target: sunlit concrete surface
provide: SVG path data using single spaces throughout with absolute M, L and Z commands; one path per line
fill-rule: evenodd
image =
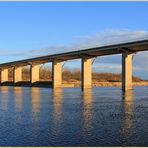
M 82 68 L 81 72 L 82 76 L 81 75 L 82 82 L 82 86 L 81 84 L 82 88 L 82 89 L 89 88 L 93 87 L 92 86 L 92 60 L 87 58 L 82 58 Z
M 2 69 L 1 72 L 1 83 L 7 82 L 8 80 L 8 69 Z
M 39 70 L 40 66 L 37 64 L 32 64 L 31 67 L 31 74 L 30 75 L 31 83 L 38 82 L 39 80 Z
M 60 61 L 58 60 L 54 60 L 52 63 L 52 74 L 53 86 L 51 87 L 55 88 L 58 88 L 62 86 L 62 66 Z
M 123 91 L 129 90 L 132 89 L 132 56 L 134 55 L 130 54 L 124 53 L 122 55 L 122 87 Z
M 14 83 L 16 83 L 22 81 L 22 67 L 14 67 Z

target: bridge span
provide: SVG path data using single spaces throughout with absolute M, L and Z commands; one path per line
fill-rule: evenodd
M 125 91 L 131 89 L 132 89 L 132 58 L 134 53 L 148 50 L 148 40 L 139 40 L 137 41 L 129 42 L 105 46 L 86 49 L 69 52 L 61 53 L 59 54 L 49 55 L 33 58 L 16 61 L 5 63 L 0 64 L 1 82 L 1 83 L 8 82 L 8 69 L 13 67 L 14 71 L 14 83 L 21 82 L 22 80 L 22 67 L 25 66 L 30 65 L 30 79 L 31 83 L 34 83 L 39 81 L 39 70 L 40 64 L 52 62 L 52 87 L 54 88 L 61 87 L 62 85 L 62 66 L 61 62 L 69 60 L 77 59 L 81 59 L 81 74 L 82 82 L 81 84 L 82 90 L 86 88 L 91 88 L 92 86 L 92 58 L 100 56 L 119 54 L 122 54 L 122 90 Z

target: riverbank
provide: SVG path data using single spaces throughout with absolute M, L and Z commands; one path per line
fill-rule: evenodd
M 36 82 L 32 84 L 32 83 L 29 82 L 31 81 L 22 81 L 14 84 L 13 81 L 7 82 L 0 84 L 0 86 L 15 86 L 30 87 L 52 87 L 52 81 L 45 81 L 41 80 L 41 81 Z M 94 87 L 121 87 L 122 83 L 120 82 L 93 82 L 92 85 Z M 62 83 L 62 87 L 66 88 L 67 86 L 67 88 L 70 87 L 72 88 L 77 87 L 81 87 L 81 81 L 70 81 L 72 82 L 63 81 Z M 133 82 L 133 86 L 148 86 L 148 81 L 140 81 L 138 82 Z
M 94 87 L 102 87 L 100 86 L 105 87 L 121 87 L 122 83 L 120 82 L 95 82 L 91 85 Z M 81 86 L 81 82 L 63 82 L 62 86 L 65 87 L 80 87 Z M 133 86 L 148 86 L 148 81 L 142 81 L 140 82 L 133 82 Z

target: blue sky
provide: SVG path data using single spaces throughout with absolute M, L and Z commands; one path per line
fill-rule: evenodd
M 148 11 L 148 2 L 0 2 L 0 63 L 38 56 L 42 55 L 51 54 L 73 50 L 83 49 L 89 47 L 100 46 L 106 44 L 114 43 L 127 40 L 134 40 L 144 38 L 148 38 L 148 25 L 147 21 Z M 93 66 L 93 68 L 99 72 L 121 72 L 121 56 L 110 56 L 106 57 L 102 57 L 98 58 Z M 133 64 L 134 75 L 142 77 L 144 79 L 148 79 L 148 68 L 145 63 L 147 62 L 148 53 L 144 52 L 139 54 L 135 56 Z M 66 66 L 69 67 L 80 67 L 80 62 L 76 60 L 75 62 L 73 61 L 67 63 Z

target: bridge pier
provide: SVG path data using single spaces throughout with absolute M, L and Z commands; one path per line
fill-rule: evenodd
M 39 64 L 31 64 L 30 77 L 30 79 L 31 83 L 35 83 L 35 82 L 39 81 L 39 71 L 40 67 Z
M 16 83 L 22 81 L 22 67 L 14 67 L 14 83 Z
M 52 84 L 53 82 L 52 86 L 53 88 L 57 88 L 62 87 L 62 68 L 61 61 L 57 60 L 54 60 L 52 63 Z
M 81 61 L 82 59 L 81 64 L 81 82 L 82 80 L 81 85 L 82 90 L 86 88 L 92 88 L 92 60 L 89 58 L 82 58 Z
M 6 69 L 2 69 L 1 72 L 1 83 L 8 82 L 8 68 L 4 68 Z
M 132 88 L 132 56 L 134 56 L 130 53 L 122 53 L 122 89 L 124 92 L 128 90 L 131 90 Z

